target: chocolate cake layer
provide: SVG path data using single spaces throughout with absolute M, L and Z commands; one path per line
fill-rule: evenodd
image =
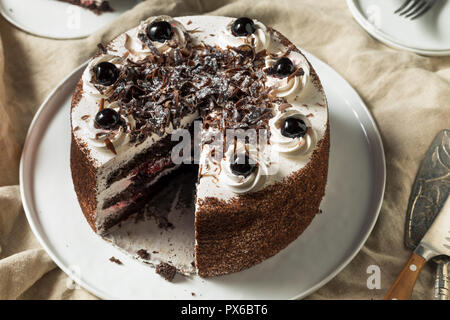
M 180 142 L 178 141 L 172 141 L 172 135 L 167 135 L 159 141 L 154 144 L 150 147 L 142 152 L 136 155 L 122 166 L 115 170 L 111 171 L 107 178 L 107 186 L 109 186 L 116 181 L 117 181 L 126 177 L 135 170 L 139 170 L 139 167 L 145 165 L 145 163 L 153 160 L 154 159 L 160 159 L 165 157 L 170 156 L 170 152 L 174 146 Z M 193 129 L 192 126 L 189 129 L 191 133 Z
M 158 195 L 160 190 L 164 189 L 166 185 L 171 183 L 178 176 L 176 171 L 162 177 L 155 183 L 151 185 L 145 187 L 138 192 L 131 196 L 135 199 L 132 203 L 108 218 L 105 221 L 103 225 L 103 232 L 106 233 L 110 229 L 121 222 L 127 219 L 132 215 L 136 214 L 148 204 L 154 198 Z
M 156 177 L 166 170 L 172 169 L 176 166 L 170 159 L 170 157 L 166 158 L 162 158 L 162 160 L 166 160 L 167 162 L 159 171 L 150 173 L 143 172 L 145 169 L 137 169 L 141 170 L 136 176 L 132 178 L 133 182 L 124 190 L 110 198 L 107 199 L 103 202 L 102 209 L 105 209 L 110 207 L 118 202 L 126 200 L 131 198 L 135 195 L 141 193 L 145 189 L 147 184 L 152 183 Z

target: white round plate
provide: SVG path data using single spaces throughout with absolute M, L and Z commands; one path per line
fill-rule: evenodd
M 347 0 L 347 4 L 355 20 L 372 36 L 382 42 L 392 47 L 410 51 L 423 55 L 436 56 L 450 55 L 450 1 L 437 1 L 435 5 L 425 14 L 414 20 L 405 19 L 394 13 L 406 0 Z
M 6 20 L 23 30 L 34 35 L 50 38 L 59 39 L 70 39 L 86 37 L 108 24 L 118 17 L 124 12 L 135 6 L 141 0 L 110 0 L 110 4 L 115 11 L 97 15 L 89 10 L 63 2 L 52 0 L 0 0 L 0 12 Z
M 385 181 L 385 161 L 382 142 L 375 124 L 368 110 L 358 95 L 344 79 L 326 64 L 308 53 L 307 55 L 323 83 L 329 103 L 331 134 L 331 147 L 328 186 L 321 207 L 323 213 L 316 216 L 309 228 L 295 241 L 275 256 L 247 270 L 224 276 L 205 279 L 196 276 L 191 278 L 177 276 L 174 283 L 167 282 L 151 268 L 139 262 L 103 240 L 91 230 L 80 209 L 73 187 L 69 165 L 71 135 L 69 118 L 71 97 L 77 82 L 86 64 L 79 67 L 50 94 L 37 113 L 30 127 L 22 155 L 20 171 L 20 182 L 23 204 L 28 220 L 35 235 L 58 266 L 83 287 L 99 297 L 113 299 L 285 299 L 305 297 L 328 282 L 351 261 L 366 241 L 377 219 L 383 197 Z M 124 265 L 118 265 L 108 260 L 113 256 L 121 260 Z

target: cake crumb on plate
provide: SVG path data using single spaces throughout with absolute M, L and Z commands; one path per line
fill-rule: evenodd
M 118 259 L 113 256 L 108 260 L 119 265 L 123 265 L 123 263 Z
M 165 278 L 165 280 L 169 281 L 171 282 L 174 278 L 176 274 L 177 270 L 175 267 L 167 263 L 161 262 L 156 268 L 156 273 L 160 275 Z

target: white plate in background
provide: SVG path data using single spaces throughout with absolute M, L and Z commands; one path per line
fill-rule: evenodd
M 139 262 L 103 240 L 92 231 L 85 219 L 79 206 L 73 187 L 70 170 L 70 100 L 76 84 L 86 65 L 80 66 L 50 94 L 35 116 L 28 133 L 21 160 L 20 173 L 20 185 L 23 204 L 31 228 L 41 244 L 59 267 L 84 288 L 101 298 L 114 299 L 289 299 L 305 297 L 324 285 L 340 272 L 357 254 L 367 239 L 377 219 L 383 197 L 385 182 L 385 161 L 382 143 L 378 130 L 366 106 L 351 86 L 330 67 L 312 55 L 306 54 L 323 82 L 329 104 L 331 133 L 331 144 L 329 176 L 326 194 L 321 206 L 323 213 L 316 216 L 309 228 L 296 240 L 278 254 L 249 269 L 229 275 L 204 279 L 196 276 L 187 278 L 177 275 L 174 283 L 167 282 L 151 268 Z M 113 256 L 121 260 L 124 265 L 118 265 L 108 260 Z
M 118 17 L 126 11 L 134 7 L 141 0 L 108 0 L 115 12 L 108 12 L 98 15 L 85 8 L 54 0 L 0 0 L 0 12 L 6 20 L 23 30 L 34 35 L 50 38 L 59 39 L 70 39 L 86 37 L 108 24 Z
M 406 0 L 347 0 L 347 4 L 355 20 L 372 36 L 382 42 L 392 47 L 410 51 L 423 55 L 436 56 L 450 55 L 450 1 L 440 0 L 425 14 L 414 20 L 406 19 L 394 13 Z

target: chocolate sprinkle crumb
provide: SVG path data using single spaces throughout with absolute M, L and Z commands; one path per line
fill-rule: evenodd
M 107 54 L 107 49 L 105 47 L 102 43 L 98 43 L 97 46 L 100 51 L 105 54 L 106 52 Z
M 104 140 L 106 146 L 112 153 L 117 154 L 114 146 L 112 142 L 107 138 L 106 137 L 105 142 Z
M 119 265 L 120 265 L 124 264 L 118 259 L 113 256 L 114 257 L 112 257 L 108 260 L 110 261 Z
M 137 251 L 138 256 L 143 259 L 146 260 L 150 260 L 150 254 L 146 251 L 148 250 L 142 249 L 141 249 Z
M 167 263 L 161 262 L 156 268 L 156 273 L 160 275 L 165 278 L 165 280 L 169 281 L 171 282 L 174 278 L 176 274 L 177 270 L 175 267 Z

